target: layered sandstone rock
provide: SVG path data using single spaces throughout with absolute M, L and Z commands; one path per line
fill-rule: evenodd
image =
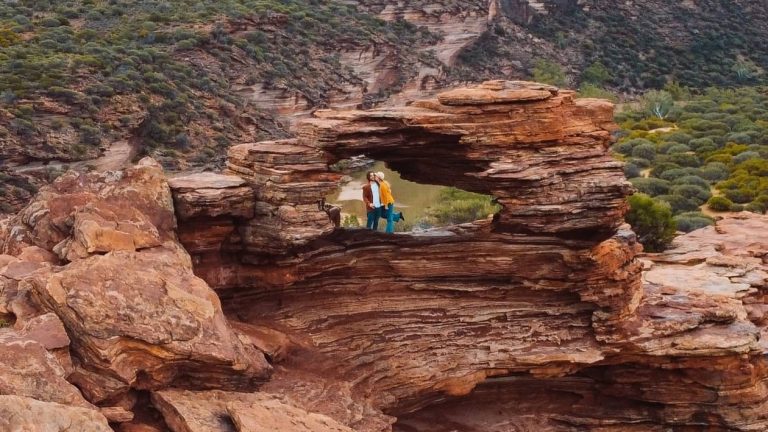
M 37 403 L 62 403 L 64 411 L 81 406 L 95 425 L 109 417 L 121 431 L 372 431 L 519 430 L 562 431 L 765 430 L 768 426 L 764 332 L 768 217 L 742 216 L 678 239 L 674 250 L 637 259 L 640 246 L 622 220 L 628 187 L 620 165 L 609 157 L 611 106 L 603 101 L 574 99 L 572 93 L 533 83 L 496 81 L 395 109 L 322 113 L 300 125 L 297 139 L 232 147 L 226 174 L 193 174 L 168 180 L 149 159 L 126 171 L 63 176 L 13 219 L 0 223 L 0 315 L 12 328 L 0 329 L 6 369 L 20 368 L 19 357 L 36 367 L 15 375 L 0 374 L 0 392 L 38 399 L 0 401 L 19 410 L 22 423 L 38 412 Z M 504 208 L 488 220 L 423 232 L 392 235 L 361 230 L 335 229 L 316 201 L 339 183 L 329 164 L 360 151 L 382 160 L 413 180 L 454 185 L 496 196 Z M 46 419 L 58 431 L 58 420 Z
M 132 419 L 130 396 L 134 391 L 162 388 L 174 383 L 185 388 L 217 388 L 255 390 L 272 372 L 264 356 L 247 338 L 229 326 L 215 292 L 193 274 L 191 259 L 175 238 L 176 221 L 170 189 L 161 168 L 154 161 L 144 160 L 137 166 L 123 171 L 86 174 L 68 173 L 45 189 L 21 213 L 7 223 L 2 244 L 4 254 L 0 271 L 0 312 L 15 328 L 0 330 L 0 342 L 4 347 L 0 361 L 11 374 L 0 374 L 0 394 L 10 394 L 93 409 L 97 403 L 114 422 Z
M 621 323 L 612 339 L 622 347 L 596 366 L 588 367 L 566 377 L 535 377 L 523 374 L 488 380 L 466 397 L 453 399 L 401 417 L 395 427 L 397 431 L 440 431 L 449 426 L 458 430 L 543 430 L 664 431 L 672 427 L 684 430 L 722 430 L 761 431 L 768 426 L 766 381 L 764 295 L 768 278 L 768 217 L 744 213 L 676 239 L 671 249 L 663 253 L 645 255 L 646 268 L 642 302 L 633 315 Z
M 318 112 L 316 118 L 298 124 L 298 139 L 239 146 L 230 153 L 229 170 L 245 178 L 256 194 L 257 207 L 271 208 L 270 217 L 239 222 L 238 235 L 225 238 L 215 254 L 191 246 L 197 273 L 220 291 L 227 313 L 247 323 L 276 323 L 286 332 L 308 337 L 320 357 L 313 369 L 340 382 L 352 383 L 350 393 L 364 398 L 359 402 L 401 417 L 397 430 L 439 430 L 461 424 L 458 430 L 493 430 L 487 419 L 502 418 L 494 427 L 524 427 L 539 430 L 663 430 L 670 427 L 697 427 L 707 424 L 742 430 L 762 430 L 767 420 L 758 407 L 766 402 L 759 325 L 748 317 L 759 313 L 756 307 L 747 308 L 745 280 L 757 281 L 761 270 L 719 272 L 733 275 L 734 287 L 714 290 L 686 274 L 690 288 L 683 292 L 650 271 L 643 287 L 634 234 L 620 227 L 629 188 L 607 150 L 611 125 L 611 104 L 593 100 L 574 100 L 571 93 L 528 82 L 489 82 L 474 88 L 450 91 L 403 108 L 345 112 Z M 384 161 L 413 181 L 453 185 L 496 196 L 504 209 L 492 220 L 420 234 L 390 236 L 362 231 L 331 231 L 326 218 L 311 205 L 334 185 L 326 165 L 359 152 Z M 292 237 L 259 247 L 268 238 L 249 229 L 257 220 Z M 500 406 L 522 404 L 526 411 L 494 416 L 478 409 L 498 397 Z M 381 426 L 346 421 L 358 430 L 387 430 Z M 290 392 L 283 375 L 267 385 Z M 278 217 L 284 205 L 303 217 Z M 458 399 L 406 415 L 447 397 Z M 450 422 L 436 421 L 445 410 L 453 413 Z

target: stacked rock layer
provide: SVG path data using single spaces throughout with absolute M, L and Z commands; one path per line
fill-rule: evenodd
M 43 190 L 20 214 L 0 222 L 0 408 L 0 429 L 148 432 L 249 431 L 563 431 L 766 430 L 768 423 L 765 350 L 768 218 L 757 216 L 723 220 L 716 226 L 678 239 L 671 252 L 637 258 L 640 247 L 622 220 L 630 188 L 609 152 L 612 106 L 604 101 L 574 99 L 572 93 L 533 83 L 500 81 L 448 92 L 398 109 L 320 113 L 299 125 L 297 139 L 235 146 L 229 151 L 228 172 L 166 177 L 151 159 L 125 171 L 65 175 Z M 340 183 L 330 164 L 359 152 L 384 161 L 411 180 L 456 186 L 493 195 L 503 207 L 492 219 L 419 233 L 388 234 L 334 228 L 318 201 Z

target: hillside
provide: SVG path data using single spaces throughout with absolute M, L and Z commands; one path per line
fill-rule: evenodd
M 672 4 L 659 2 L 628 2 L 618 6 L 598 1 L 446 0 L 362 0 L 355 2 L 308 0 L 226 0 L 120 1 L 72 0 L 59 2 L 25 0 L 0 4 L 0 179 L 0 212 L 20 208 L 36 189 L 69 168 L 115 168 L 146 154 L 156 158 L 166 169 L 179 170 L 222 166 L 226 147 L 262 139 L 287 137 L 294 119 L 326 106 L 350 108 L 358 106 L 398 105 L 457 83 L 492 78 L 530 78 L 542 64 L 563 74 L 562 85 L 576 87 L 585 81 L 616 91 L 635 93 L 673 81 L 685 86 L 702 87 L 761 82 L 768 58 L 761 42 L 768 37 L 768 5 L 756 2 L 686 1 Z
M 764 68 L 768 67 L 768 54 L 764 42 L 768 36 L 768 3 L 752 1 L 692 0 L 670 2 L 646 1 L 613 2 L 594 0 L 550 0 L 536 1 L 500 0 L 502 12 L 490 30 L 460 55 L 453 73 L 457 78 L 495 77 L 501 75 L 524 75 L 540 60 L 547 60 L 561 66 L 568 77 L 568 83 L 574 87 L 591 78 L 584 72 L 595 63 L 604 65 L 610 75 L 601 84 L 618 91 L 636 93 L 649 88 L 660 88 L 672 80 L 684 86 L 699 88 L 764 82 Z

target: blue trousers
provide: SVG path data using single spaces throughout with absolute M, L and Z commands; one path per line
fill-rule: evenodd
M 373 230 L 378 230 L 378 226 L 379 218 L 382 216 L 384 208 L 382 207 L 377 207 L 367 212 L 367 217 L 366 228 Z
M 387 219 L 387 223 L 385 231 L 387 233 L 394 233 L 394 223 L 400 220 L 399 214 L 395 214 L 395 208 L 393 203 L 386 205 L 388 206 L 382 210 L 384 210 L 383 217 Z

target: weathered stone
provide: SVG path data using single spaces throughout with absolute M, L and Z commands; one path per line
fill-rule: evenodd
M 66 375 L 65 371 L 52 354 L 47 351 L 40 343 L 10 329 L 0 329 L 0 395 L 14 395 L 32 398 L 39 400 L 83 407 L 92 407 L 82 396 L 78 389 L 65 380 Z
M 87 205 L 86 213 L 92 216 L 107 217 L 108 220 L 125 222 L 131 230 L 128 234 L 146 234 L 147 224 L 136 225 L 135 217 L 148 222 L 163 240 L 170 238 L 176 226 L 171 193 L 161 168 L 155 161 L 145 158 L 137 165 L 126 170 L 84 174 L 72 172 L 64 174 L 49 186 L 44 188 L 32 202 L 8 222 L 8 235 L 4 243 L 4 252 L 18 255 L 26 246 L 37 246 L 50 252 L 59 244 L 73 236 L 76 212 Z
M 20 431 L 29 432 L 68 432 L 72 431 L 85 432 L 112 432 L 112 429 L 108 426 L 107 419 L 96 410 L 70 406 L 49 402 L 44 402 L 26 397 L 10 396 L 0 396 L 0 430 L 12 432 Z
M 273 431 L 296 432 L 349 432 L 353 430 L 324 415 L 308 412 L 291 404 L 285 399 L 272 394 L 256 393 L 239 393 L 215 391 L 199 392 L 166 390 L 153 393 L 152 399 L 154 404 L 163 414 L 167 423 L 174 432 L 269 432 Z
M 242 178 L 235 176 L 210 173 L 200 173 L 170 178 L 169 183 L 174 195 L 175 208 L 179 218 L 185 220 L 202 217 L 209 218 L 214 218 L 222 216 L 249 218 L 253 218 L 254 195 L 253 191 Z
M 192 275 L 188 255 L 172 245 L 139 252 L 119 251 L 75 261 L 49 277 L 32 280 L 35 292 L 41 303 L 58 315 L 74 338 L 74 349 L 84 367 L 107 375 L 124 383 L 125 387 L 154 388 L 179 380 L 192 380 L 191 385 L 202 387 L 247 388 L 267 378 L 270 368 L 261 353 L 241 343 L 229 327 L 220 309 L 219 300 L 203 281 Z
M 102 407 L 98 409 L 108 420 L 109 422 L 116 423 L 121 423 L 130 422 L 134 417 L 133 413 L 121 407 Z
M 327 416 L 308 412 L 285 403 L 273 395 L 270 399 L 266 397 L 258 401 L 234 401 L 227 404 L 226 408 L 234 423 L 238 432 L 270 432 L 274 431 L 295 432 L 353 432 L 353 429 L 344 426 Z

